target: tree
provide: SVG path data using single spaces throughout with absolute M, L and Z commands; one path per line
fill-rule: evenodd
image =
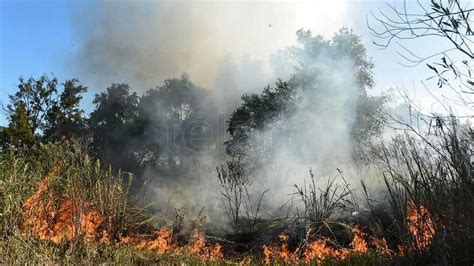
M 4 145 L 12 145 L 17 147 L 26 146 L 30 146 L 34 144 L 36 140 L 37 136 L 35 135 L 30 123 L 30 120 L 24 103 L 20 101 L 16 105 L 15 111 L 10 114 L 9 123 L 8 127 L 4 128 L 1 133 L 2 143 Z
M 68 80 L 63 84 L 64 88 L 59 97 L 59 101 L 54 102 L 47 114 L 46 126 L 44 132 L 44 137 L 47 139 L 52 139 L 57 140 L 65 137 L 68 138 L 79 137 L 85 134 L 86 127 L 86 123 L 83 110 L 78 107 L 82 98 L 81 94 L 86 92 L 87 88 L 78 84 L 78 79 L 71 79 L 73 80 Z
M 205 138 L 194 137 L 198 135 L 202 137 L 207 129 L 207 121 L 208 115 L 212 113 L 203 103 L 207 95 L 206 91 L 192 83 L 184 73 L 180 78 L 167 79 L 162 86 L 147 91 L 140 99 L 138 107 L 139 117 L 138 122 L 136 125 L 142 135 L 137 142 L 137 148 L 136 153 L 140 155 L 140 160 L 141 164 L 146 164 L 160 170 L 167 175 L 181 175 L 185 173 L 190 165 L 189 160 L 193 159 L 193 155 L 200 151 L 209 148 L 209 140 Z
M 80 136 L 85 126 L 85 123 L 83 111 L 79 108 L 79 103 L 82 98 L 81 94 L 86 92 L 87 88 L 79 84 L 79 81 L 75 79 L 65 81 L 60 89 L 58 80 L 44 75 L 37 79 L 31 78 L 27 80 L 20 78 L 17 92 L 9 97 L 10 102 L 6 107 L 6 111 L 9 117 L 9 126 L 5 129 L 3 142 L 12 144 L 27 143 L 31 141 L 24 141 L 34 136 L 40 137 L 44 141 L 53 141 Z M 22 140 L 14 138 L 27 138 Z M 31 131 L 28 135 L 26 131 Z
M 22 102 L 24 106 L 31 124 L 31 129 L 36 133 L 46 127 L 47 115 L 51 109 L 57 102 L 57 92 L 58 80 L 55 78 L 50 79 L 48 76 L 44 75 L 37 79 L 31 78 L 27 80 L 20 78 L 19 79 L 18 91 L 13 95 L 9 95 L 10 103 L 6 108 L 7 113 L 10 115 L 16 111 L 16 107 Z
M 204 137 L 207 123 L 207 116 L 213 112 L 203 104 L 207 94 L 205 90 L 192 83 L 185 74 L 179 78 L 167 79 L 162 86 L 148 90 L 140 97 L 126 84 L 114 84 L 103 92 L 96 95 L 93 102 L 96 106 L 89 119 L 89 124 L 93 140 L 93 145 L 96 155 L 104 161 L 111 164 L 112 168 L 133 172 L 139 176 L 147 169 L 157 172 L 164 176 L 181 176 L 189 173 L 189 169 L 195 162 L 195 155 L 203 149 L 210 148 L 212 139 Z
M 325 40 L 321 35 L 313 36 L 310 30 L 305 31 L 301 29 L 297 31 L 297 40 L 299 45 L 294 47 L 289 48 L 289 54 L 291 62 L 295 69 L 295 77 L 302 85 L 306 86 L 310 85 L 313 80 L 323 76 L 316 72 L 327 63 L 338 62 L 350 64 L 353 68 L 353 74 L 358 84 L 359 92 L 364 96 L 367 89 L 371 89 L 374 85 L 373 75 L 372 70 L 374 66 L 366 54 L 366 49 L 362 43 L 360 37 L 351 30 L 346 28 L 342 28 L 335 34 L 331 40 Z M 328 60 L 329 62 L 321 61 Z
M 227 146 L 227 151 L 230 152 L 235 149 L 248 148 L 248 140 L 252 131 L 257 130 L 264 130 L 265 125 L 276 121 L 280 119 L 286 119 L 293 114 L 297 101 L 295 95 L 295 86 L 289 82 L 284 82 L 280 80 L 275 84 L 275 88 L 268 86 L 264 90 L 260 95 L 256 94 L 244 95 L 242 97 L 243 104 L 233 112 L 228 122 L 228 129 L 231 139 L 226 142 Z
M 131 93 L 131 88 L 126 84 L 114 84 L 105 90 L 107 91 L 95 95 L 93 102 L 96 106 L 95 110 L 90 114 L 89 124 L 93 140 L 93 147 L 96 155 L 104 161 L 110 163 L 114 169 L 122 169 L 126 171 L 134 171 L 137 167 L 137 163 L 133 153 L 132 144 L 136 134 L 134 130 L 135 123 L 138 118 L 138 97 L 136 93 Z
M 231 138 L 227 143 L 229 152 L 236 147 L 246 147 L 249 134 L 255 131 L 263 131 L 267 125 L 277 126 L 281 136 L 285 138 L 280 140 L 286 142 L 290 141 L 296 130 L 304 130 L 304 123 L 315 123 L 304 119 L 310 119 L 322 112 L 334 112 L 326 115 L 333 116 L 336 108 L 342 117 L 352 117 L 346 112 L 354 112 L 355 120 L 350 133 L 357 142 L 365 141 L 382 131 L 383 119 L 380 115 L 380 110 L 385 102 L 385 98 L 369 96 L 366 91 L 374 86 L 372 71 L 373 65 L 367 57 L 365 48 L 361 42 L 360 38 L 351 31 L 343 28 L 330 40 L 325 40 L 320 36 L 313 36 L 310 31 L 299 30 L 297 33 L 298 45 L 290 48 L 280 55 L 279 61 L 293 67 L 293 74 L 288 82 L 278 81 L 274 88 L 267 87 L 260 95 L 254 94 L 242 96 L 243 103 L 230 117 L 228 131 Z M 298 117 L 304 120 L 299 122 L 295 119 L 289 119 Z M 352 121 L 346 121 L 347 125 Z

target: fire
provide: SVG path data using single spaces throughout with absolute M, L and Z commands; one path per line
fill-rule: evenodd
M 108 232 L 99 230 L 104 223 L 104 217 L 97 211 L 84 208 L 79 208 L 79 202 L 71 199 L 66 198 L 61 201 L 59 209 L 56 211 L 57 208 L 50 203 L 45 203 L 43 199 L 30 205 L 24 205 L 24 210 L 23 221 L 28 221 L 21 226 L 24 233 L 35 235 L 42 240 L 48 240 L 56 244 L 66 240 L 72 240 L 79 232 L 84 235 L 84 241 L 89 243 L 100 239 L 100 243 L 106 243 L 110 241 L 108 238 Z M 77 217 L 79 217 L 79 223 L 76 222 Z
M 37 236 L 40 240 L 47 240 L 57 244 L 65 240 L 71 240 L 81 232 L 84 236 L 84 241 L 89 242 L 96 241 L 99 237 L 101 243 L 105 243 L 109 242 L 108 233 L 99 231 L 105 219 L 99 212 L 92 209 L 89 203 L 83 203 L 76 199 L 65 197 L 60 201 L 59 206 L 56 206 L 53 193 L 48 190 L 52 179 L 60 170 L 62 163 L 58 163 L 53 168 L 51 172 L 37 184 L 38 189 L 31 197 L 27 199 L 23 205 L 23 211 L 22 220 L 19 225 L 20 230 L 25 234 L 29 234 Z
M 361 230 L 358 226 L 355 226 L 354 229 L 354 237 L 350 245 L 356 253 L 357 252 L 362 253 L 366 253 L 368 250 L 368 245 L 365 239 L 367 235 L 366 233 Z
M 353 227 L 354 236 L 348 248 L 343 247 L 339 248 L 331 245 L 331 240 L 326 237 L 319 238 L 307 244 L 301 252 L 297 250 L 293 252 L 289 251 L 286 242 L 289 237 L 285 234 L 280 235 L 281 245 L 269 247 L 267 246 L 263 246 L 263 252 L 265 256 L 264 263 L 267 264 L 272 264 L 272 259 L 282 261 L 286 263 L 299 263 L 304 262 L 309 263 L 316 260 L 316 264 L 321 264 L 326 259 L 331 258 L 337 260 L 343 260 L 354 254 L 366 254 L 369 250 L 369 246 L 373 246 L 378 253 L 388 256 L 390 256 L 394 253 L 389 249 L 385 238 L 378 239 L 374 237 L 370 237 L 367 243 L 367 234 L 357 226 Z M 302 258 L 298 255 L 302 253 Z M 308 235 L 311 233 L 308 230 Z
M 372 236 L 371 238 L 370 236 L 370 242 L 375 248 L 378 253 L 389 257 L 393 255 L 394 254 L 392 250 L 389 249 L 386 239 L 382 237 L 381 239 Z
M 281 246 L 275 245 L 271 247 L 263 245 L 263 252 L 265 257 L 264 262 L 266 264 L 270 264 L 272 258 L 283 261 L 287 263 L 299 263 L 299 259 L 296 253 L 298 252 L 291 253 L 288 249 L 287 242 L 289 238 L 287 234 L 283 233 L 279 234 L 279 238 L 281 242 Z
M 154 232 L 154 238 L 147 238 L 136 236 L 128 236 L 121 239 L 121 243 L 131 245 L 138 249 L 142 249 L 154 251 L 159 255 L 165 254 L 166 253 L 172 255 L 189 254 L 198 258 L 204 261 L 217 261 L 223 258 L 222 247 L 218 244 L 211 245 L 206 241 L 205 237 L 196 230 L 193 231 L 191 235 L 191 243 L 187 246 L 180 248 L 173 240 L 173 233 L 172 229 L 166 227 Z
M 62 163 L 58 163 L 45 178 L 38 182 L 36 192 L 24 202 L 22 212 L 22 219 L 19 223 L 20 231 L 24 234 L 32 235 L 42 240 L 50 241 L 56 244 L 74 239 L 76 237 L 82 237 L 84 242 L 89 243 L 112 244 L 111 232 L 106 229 L 112 228 L 111 218 L 104 215 L 90 203 L 70 196 L 62 196 L 59 201 L 55 200 L 55 195 L 49 188 L 53 177 L 59 173 Z M 275 261 L 287 263 L 310 263 L 314 261 L 318 264 L 329 258 L 337 260 L 343 260 L 354 254 L 365 254 L 371 249 L 380 254 L 388 257 L 396 255 L 403 256 L 412 251 L 423 251 L 428 249 L 435 233 L 432 217 L 427 208 L 409 201 L 407 205 L 407 227 L 413 238 L 412 246 L 397 245 L 397 251 L 390 250 L 385 238 L 378 238 L 370 236 L 358 226 L 353 227 L 353 238 L 348 247 L 337 247 L 328 237 L 320 237 L 293 251 L 288 248 L 289 235 L 283 233 L 279 235 L 280 245 L 263 246 L 264 263 L 269 264 Z M 209 243 L 204 235 L 196 229 L 191 232 L 189 244 L 181 248 L 173 239 L 173 229 L 164 227 L 153 232 L 153 236 L 128 235 L 122 236 L 117 244 L 126 244 L 138 249 L 153 251 L 158 255 L 167 254 L 175 255 L 188 254 L 204 261 L 218 261 L 224 259 L 222 245 Z M 241 264 L 248 264 L 251 260 L 243 258 Z M 313 233 L 310 229 L 307 234 L 307 240 Z
M 59 173 L 62 163 L 58 163 L 47 176 L 38 182 L 36 192 L 24 202 L 22 219 L 19 223 L 19 227 L 22 233 L 34 236 L 42 240 L 50 241 L 55 244 L 71 240 L 78 236 L 83 236 L 83 241 L 87 243 L 95 242 L 102 244 L 111 244 L 110 232 L 105 229 L 110 217 L 107 217 L 103 215 L 89 203 L 75 198 L 64 196 L 60 199 L 59 204 L 55 204 L 55 195 L 49 189 L 53 177 Z M 207 242 L 204 236 L 195 229 L 191 235 L 191 243 L 187 246 L 180 248 L 173 240 L 173 233 L 172 229 L 164 227 L 154 232 L 152 237 L 148 237 L 136 235 L 124 236 L 120 238 L 119 244 L 125 244 L 130 245 L 138 249 L 143 249 L 153 251 L 159 255 L 167 253 L 175 255 L 182 253 L 190 254 L 202 260 L 209 261 L 217 261 L 223 258 L 222 247 L 218 244 L 213 245 Z
M 139 241 L 139 243 L 135 245 L 136 248 L 141 249 L 145 249 L 153 251 L 160 255 L 173 250 L 177 247 L 172 241 L 172 229 L 168 228 L 162 228 L 162 229 L 155 231 L 154 234 L 157 237 L 153 239 L 143 240 Z M 124 239 L 123 238 L 122 243 L 128 243 L 132 242 L 130 237 L 128 237 Z
M 52 217 L 55 216 L 55 207 L 50 200 L 46 199 L 46 203 L 43 198 L 50 198 L 52 197 L 51 193 L 46 193 L 53 176 L 57 174 L 59 171 L 61 164 L 59 163 L 53 167 L 52 171 L 43 179 L 37 185 L 38 189 L 31 197 L 26 200 L 23 206 L 23 214 L 22 221 L 20 221 L 19 227 L 22 232 L 27 230 L 32 233 L 38 236 L 40 240 L 50 239 L 53 233 L 52 228 L 54 226 L 52 223 Z
M 210 261 L 214 261 L 222 259 L 223 255 L 222 250 L 222 246 L 218 244 L 211 245 L 206 241 L 205 237 L 196 230 L 193 230 L 191 238 L 192 238 L 192 242 L 187 249 L 188 253 L 196 256 L 202 260 Z
M 252 261 L 252 258 L 248 256 L 247 256 L 243 258 L 242 258 L 240 262 L 237 264 L 242 266 L 247 265 L 251 265 Z
M 400 256 L 405 256 L 410 249 L 403 245 L 397 245 L 398 252 L 395 252 L 390 249 L 385 238 L 377 238 L 372 236 L 368 238 L 368 234 L 362 230 L 357 226 L 353 227 L 354 236 L 350 244 L 350 248 L 337 248 L 330 245 L 330 239 L 325 237 L 320 238 L 307 244 L 302 252 L 304 258 L 300 259 L 298 250 L 292 252 L 288 250 L 287 243 L 288 236 L 284 234 L 280 235 L 281 246 L 263 246 L 263 252 L 265 256 L 264 263 L 268 264 L 272 263 L 272 259 L 290 263 L 311 262 L 315 260 L 319 264 L 327 258 L 332 258 L 338 260 L 342 260 L 354 254 L 364 254 L 368 252 L 370 248 L 374 248 L 376 252 L 385 256 L 390 257 L 395 255 Z M 435 232 L 433 221 L 427 208 L 421 205 L 415 205 L 413 201 L 409 201 L 407 207 L 407 218 L 408 230 L 413 236 L 413 245 L 417 251 L 422 251 L 428 249 Z
M 340 251 L 332 247 L 328 246 L 329 240 L 328 238 L 321 238 L 308 244 L 304 252 L 304 261 L 309 262 L 316 259 L 319 261 L 323 260 L 326 258 L 332 257 L 336 258 L 340 256 Z
M 413 244 L 415 248 L 420 251 L 427 250 L 435 233 L 434 225 L 432 219 L 431 215 L 427 209 L 427 208 L 422 205 L 416 205 L 411 199 L 407 204 L 407 226 L 409 231 L 413 236 Z

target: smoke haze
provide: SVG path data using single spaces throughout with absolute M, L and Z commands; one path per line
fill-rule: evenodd
M 114 82 L 126 82 L 143 90 L 158 85 L 163 79 L 177 76 L 183 72 L 189 73 L 191 79 L 201 86 L 211 88 L 223 85 L 221 80 L 230 78 L 222 75 L 226 68 L 239 69 L 234 78 L 240 83 L 234 87 L 250 87 L 258 85 L 262 80 L 269 81 L 272 76 L 268 63 L 269 55 L 295 42 L 295 31 L 301 28 L 311 29 L 319 34 L 330 36 L 345 23 L 346 5 L 344 1 L 336 1 L 262 2 L 232 1 L 210 2 L 196 1 L 105 1 L 92 4 L 86 8 L 74 12 L 73 21 L 79 41 L 80 48 L 73 58 L 80 65 L 75 71 L 85 80 L 100 88 Z M 256 72 L 255 65 L 259 68 Z
M 240 96 L 245 93 L 259 92 L 268 84 L 272 84 L 277 78 L 286 79 L 292 75 L 296 66 L 288 63 L 290 59 L 284 57 L 286 49 L 296 42 L 296 31 L 301 28 L 310 29 L 317 35 L 322 35 L 328 39 L 344 25 L 347 5 L 344 1 L 270 2 L 225 2 L 169 1 L 151 2 L 143 1 L 96 2 L 85 10 L 77 11 L 74 16 L 82 18 L 75 26 L 81 47 L 74 57 L 78 67 L 74 70 L 81 79 L 101 90 L 112 83 L 124 82 L 130 84 L 140 92 L 160 84 L 165 79 L 178 76 L 183 72 L 187 73 L 193 82 L 212 91 L 206 102 L 214 105 L 227 116 L 240 104 Z M 298 129 L 291 142 L 282 143 L 270 154 L 262 155 L 261 167 L 254 175 L 259 177 L 256 183 L 255 192 L 270 188 L 273 195 L 289 194 L 292 184 L 301 184 L 308 175 L 308 167 L 315 167 L 318 173 L 330 173 L 343 163 L 348 163 L 352 146 L 350 135 L 357 104 L 357 89 L 352 71 L 353 63 L 343 60 L 335 62 L 323 55 L 311 62 L 327 75 L 312 86 L 318 87 L 313 91 L 324 96 L 329 102 L 314 109 L 310 100 L 302 102 L 288 122 Z M 158 180 L 150 189 L 156 201 L 156 209 L 164 210 L 171 201 L 174 208 L 183 208 L 195 213 L 204 205 L 213 220 L 223 216 L 215 177 L 215 167 L 222 162 L 222 154 L 217 156 L 209 154 L 199 157 L 200 166 L 190 171 L 194 174 L 179 182 L 156 178 L 157 173 L 149 172 L 145 174 Z M 268 125 L 267 130 L 251 135 L 251 141 L 259 142 L 267 136 L 277 134 L 278 125 Z M 272 207 L 284 203 L 273 196 Z M 316 95 L 299 95 L 311 99 Z

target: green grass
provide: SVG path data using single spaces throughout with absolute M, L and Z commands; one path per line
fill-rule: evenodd
M 8 150 L 0 153 L 0 264 L 41 264 L 45 263 L 58 264 L 101 264 L 105 263 L 132 264 L 238 264 L 245 254 L 236 254 L 229 250 L 224 250 L 224 259 L 217 262 L 201 261 L 198 257 L 185 253 L 160 255 L 152 251 L 139 250 L 127 244 L 120 244 L 120 237 L 143 233 L 149 233 L 154 229 L 152 225 L 155 217 L 149 214 L 140 199 L 129 193 L 132 175 L 124 173 L 113 174 L 111 170 L 89 156 L 85 145 L 80 142 L 60 145 L 45 144 L 33 149 Z M 387 169 L 386 176 L 389 204 L 394 223 L 391 230 L 395 232 L 395 240 L 392 244 L 411 242 L 410 236 L 406 231 L 406 218 L 405 211 L 406 201 L 410 199 L 425 206 L 433 216 L 438 234 L 434 237 L 432 248 L 424 254 L 410 254 L 405 257 L 386 258 L 373 252 L 353 255 L 342 261 L 324 260 L 323 265 L 374 265 L 418 263 L 463 262 L 472 260 L 474 232 L 472 219 L 474 196 L 472 181 L 472 173 L 466 163 L 464 144 L 466 139 L 457 139 L 452 136 L 444 136 L 435 147 L 441 147 L 434 156 L 430 146 L 416 144 L 413 139 L 399 139 L 392 143 L 393 147 L 387 147 L 383 150 Z M 85 243 L 83 235 L 79 234 L 69 241 L 64 241 L 57 245 L 45 240 L 39 240 L 34 236 L 24 234 L 19 227 L 19 223 L 23 218 L 23 204 L 37 189 L 37 183 L 50 173 L 55 165 L 61 165 L 60 169 L 51 179 L 51 183 L 48 188 L 52 200 L 59 204 L 64 197 L 75 198 L 88 205 L 108 219 L 103 229 L 110 233 L 111 244 Z M 253 264 L 262 264 L 263 258 L 260 246 L 254 246 L 249 262 Z

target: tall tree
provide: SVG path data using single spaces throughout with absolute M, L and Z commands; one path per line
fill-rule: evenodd
M 87 88 L 79 84 L 77 79 L 64 81 L 63 90 L 59 96 L 59 100 L 55 101 L 47 113 L 46 123 L 44 131 L 44 137 L 48 139 L 56 139 L 78 137 L 85 134 L 86 127 L 86 123 L 83 110 L 79 106 L 82 96 L 81 94 L 86 92 Z
M 86 92 L 87 88 L 79 84 L 78 80 L 74 79 L 66 81 L 60 85 L 56 78 L 44 75 L 37 79 L 31 78 L 27 80 L 20 78 L 17 92 L 9 97 L 10 102 L 6 107 L 6 111 L 9 116 L 9 121 L 10 125 L 5 130 L 10 137 L 3 140 L 4 143 L 21 143 L 13 139 L 16 136 L 25 136 L 26 128 L 30 131 L 29 136 L 37 136 L 46 141 L 52 141 L 79 136 L 85 126 L 84 113 L 79 107 L 79 103 L 82 98 L 81 94 Z M 25 126 L 28 121 L 28 127 Z
M 268 85 L 260 95 L 255 94 L 245 95 L 242 96 L 242 105 L 232 113 L 231 117 L 228 122 L 228 129 L 231 139 L 226 142 L 227 146 L 227 151 L 230 152 L 236 149 L 245 148 L 250 148 L 248 141 L 251 133 L 255 130 L 264 130 L 266 125 L 281 120 L 285 120 L 293 115 L 297 103 L 297 99 L 295 93 L 295 86 L 290 82 L 277 81 L 274 89 Z
M 10 113 L 9 122 L 10 120 L 8 127 L 4 128 L 1 133 L 2 146 L 11 145 L 16 147 L 23 146 L 30 146 L 34 144 L 36 140 L 37 136 L 35 135 L 26 109 L 26 105 L 21 101 L 16 104 L 16 107 L 14 111 Z
M 310 31 L 298 30 L 297 35 L 298 45 L 290 48 L 279 54 L 278 61 L 287 66 L 291 66 L 292 75 L 288 82 L 277 81 L 275 88 L 267 87 L 260 95 L 256 94 L 242 96 L 243 103 L 232 115 L 228 124 L 228 130 L 231 138 L 227 143 L 229 152 L 235 147 L 248 145 L 248 136 L 254 131 L 263 131 L 266 125 L 271 124 L 278 127 L 278 132 L 289 141 L 295 130 L 304 130 L 304 123 L 314 123 L 314 121 L 304 121 L 297 125 L 288 123 L 289 119 L 295 115 L 295 110 L 299 110 L 298 115 L 301 115 L 303 108 L 305 113 L 317 114 L 323 112 L 332 112 L 336 109 L 353 112 L 355 114 L 342 114 L 341 116 L 350 118 L 355 117 L 355 122 L 347 121 L 346 124 L 352 124 L 350 135 L 358 142 L 367 140 L 372 136 L 381 132 L 383 120 L 380 116 L 380 109 L 384 106 L 385 97 L 372 97 L 367 94 L 367 90 L 374 86 L 372 71 L 373 65 L 368 58 L 364 47 L 359 37 L 350 30 L 343 28 L 330 40 L 326 40 L 320 36 L 313 36 Z M 345 106 L 349 104 L 355 106 Z
M 93 102 L 96 106 L 95 110 L 90 114 L 89 125 L 92 133 L 94 150 L 99 158 L 111 164 L 114 169 L 120 168 L 127 171 L 134 171 L 137 165 L 131 145 L 135 136 L 134 127 L 138 117 L 138 102 L 139 98 L 135 92 L 131 93 L 131 88 L 126 84 L 114 84 L 101 94 L 96 94 Z
M 179 78 L 167 79 L 162 86 L 149 90 L 140 98 L 139 107 L 139 119 L 137 125 L 137 130 L 141 130 L 142 135 L 136 142 L 136 153 L 141 155 L 141 162 L 160 170 L 167 174 L 180 175 L 185 173 L 190 165 L 189 160 L 192 160 L 193 154 L 201 149 L 208 148 L 209 143 L 201 135 L 205 129 L 204 125 L 208 125 L 207 119 L 210 112 L 207 107 L 203 105 L 207 93 L 204 89 L 197 86 L 184 74 Z

